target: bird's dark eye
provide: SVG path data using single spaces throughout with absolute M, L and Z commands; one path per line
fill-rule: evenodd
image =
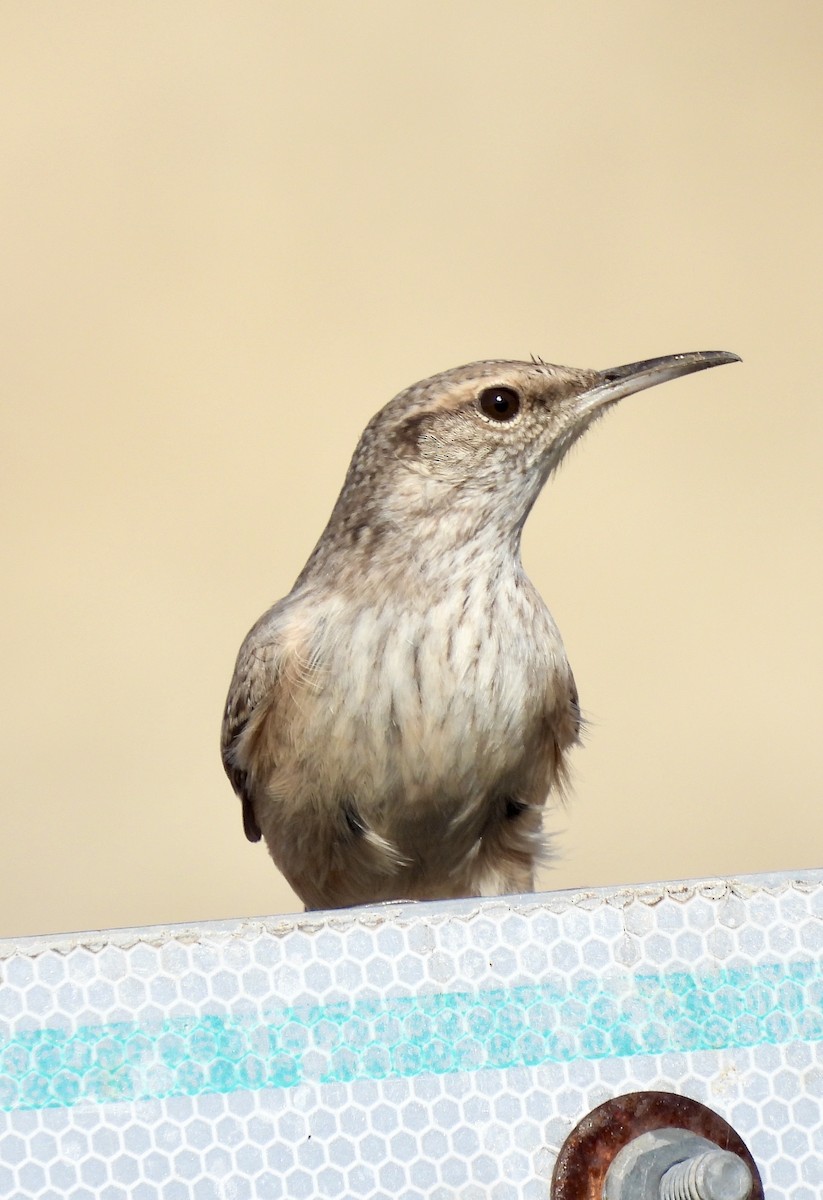
M 497 422 L 506 422 L 512 420 L 517 414 L 520 408 L 520 399 L 518 394 L 514 389 L 504 386 L 486 388 L 479 396 L 478 404 L 482 412 L 488 417 Z

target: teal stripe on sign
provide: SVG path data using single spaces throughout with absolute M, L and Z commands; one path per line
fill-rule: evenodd
M 718 971 L 710 974 L 668 973 L 620 976 L 608 982 L 591 974 L 569 983 L 450 993 L 272 1010 L 261 1016 L 206 1015 L 144 1024 L 136 1022 L 83 1026 L 72 1031 L 44 1028 L 22 1033 L 0 1044 L 0 1109 L 6 1111 L 145 1100 L 296 1086 L 302 1082 L 331 1083 L 518 1067 L 587 1059 L 735 1048 L 823 1039 L 823 964 L 803 961 Z

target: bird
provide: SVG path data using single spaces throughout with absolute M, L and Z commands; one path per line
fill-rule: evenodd
M 550 856 L 543 818 L 548 796 L 566 794 L 570 750 L 580 739 L 582 717 L 577 691 L 559 629 L 521 563 L 521 530 L 546 481 L 584 432 L 623 397 L 684 375 L 741 360 L 729 351 L 706 351 L 663 356 L 604 370 L 568 368 L 542 361 L 483 360 L 442 372 L 404 389 L 371 418 L 360 438 L 329 520 L 292 589 L 255 623 L 240 647 L 224 711 L 221 744 L 223 766 L 242 804 L 243 828 L 249 841 L 264 839 L 272 859 L 308 911 L 403 900 L 432 900 L 532 892 L 537 867 Z

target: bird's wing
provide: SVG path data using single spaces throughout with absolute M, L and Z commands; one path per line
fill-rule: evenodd
M 226 703 L 222 725 L 221 750 L 223 765 L 233 788 L 242 801 L 244 832 L 249 841 L 260 841 L 261 831 L 254 812 L 254 795 L 261 771 L 266 766 L 259 751 L 260 732 L 269 722 L 271 712 L 282 692 L 283 646 L 276 634 L 266 637 L 262 636 L 255 628 L 241 648 Z
M 585 724 L 580 708 L 578 691 L 575 680 L 569 667 L 569 726 L 572 744 L 579 742 Z
M 570 667 L 566 663 L 567 677 L 559 701 L 555 694 L 553 708 L 547 717 L 550 751 L 548 758 L 549 768 L 549 782 L 560 800 L 564 802 L 568 794 L 568 752 L 574 744 L 579 744 L 584 723 L 579 704 L 577 688 Z

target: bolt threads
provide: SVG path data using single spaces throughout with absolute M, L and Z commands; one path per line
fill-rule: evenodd
M 659 1200 L 749 1200 L 753 1185 L 752 1176 L 745 1162 L 735 1154 L 718 1149 L 691 1157 L 669 1168 L 660 1181 Z

